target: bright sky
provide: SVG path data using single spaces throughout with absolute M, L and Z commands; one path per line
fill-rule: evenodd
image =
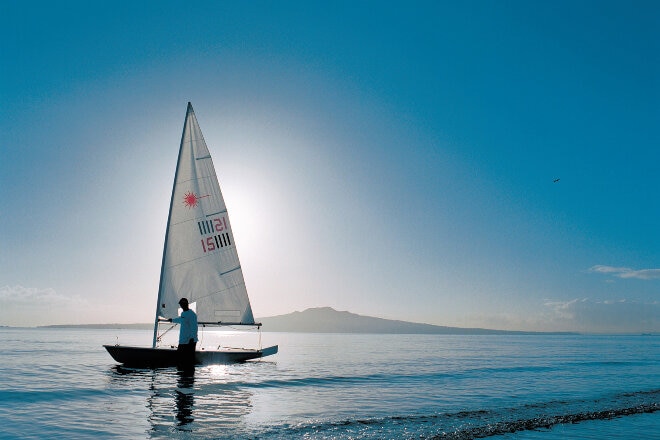
M 660 332 L 660 177 L 660 2 L 497 1 L 169 2 L 23 2 L 0 0 L 0 136 L 0 325 L 151 321 L 154 314 L 168 205 L 187 101 L 191 101 L 213 157 L 229 211 L 255 317 L 266 317 L 322 305 L 373 316 L 444 325 L 510 329 L 609 332 Z

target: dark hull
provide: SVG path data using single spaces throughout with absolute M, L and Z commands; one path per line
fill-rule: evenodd
M 128 367 L 143 368 L 170 367 L 179 365 L 179 358 L 176 349 L 170 348 L 157 348 L 137 347 L 114 345 L 103 345 L 115 361 L 123 364 Z M 240 349 L 227 349 L 215 351 L 205 350 L 195 352 L 196 364 L 202 365 L 238 363 L 275 354 L 278 350 L 278 346 L 272 346 L 260 350 Z

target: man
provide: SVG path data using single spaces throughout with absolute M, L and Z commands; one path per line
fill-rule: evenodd
M 190 310 L 187 298 L 181 298 L 179 304 L 183 310 L 180 316 L 176 318 L 171 318 L 167 320 L 170 322 L 174 322 L 180 324 L 180 329 L 178 351 L 180 361 L 182 365 L 189 366 L 195 364 L 195 350 L 198 339 L 197 335 L 198 329 L 197 317 L 194 311 Z

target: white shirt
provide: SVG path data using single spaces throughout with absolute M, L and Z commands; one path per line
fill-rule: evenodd
M 180 324 L 179 344 L 187 344 L 192 338 L 196 343 L 198 340 L 198 325 L 196 313 L 189 309 L 181 313 L 180 317 L 174 318 L 173 317 L 172 321 Z

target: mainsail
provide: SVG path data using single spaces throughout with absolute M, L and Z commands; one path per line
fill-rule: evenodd
M 172 318 L 178 315 L 178 301 L 183 297 L 195 304 L 199 323 L 255 324 L 236 247 L 235 240 L 212 160 L 193 110 L 192 105 L 188 103 L 173 188 L 163 254 L 156 317 Z

